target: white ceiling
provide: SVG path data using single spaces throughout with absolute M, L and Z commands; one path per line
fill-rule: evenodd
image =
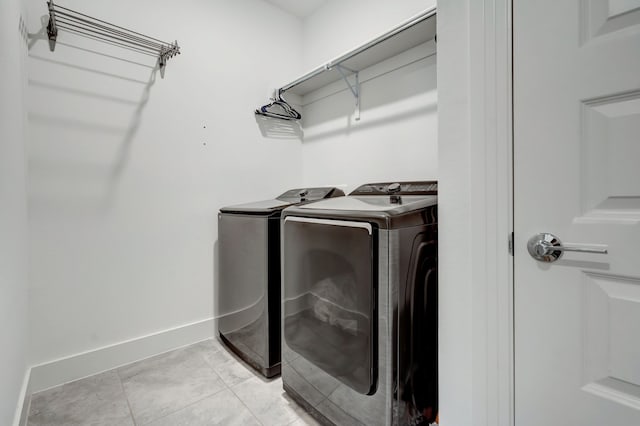
M 264 0 L 271 4 L 302 19 L 306 18 L 312 14 L 318 9 L 327 3 L 328 0 Z

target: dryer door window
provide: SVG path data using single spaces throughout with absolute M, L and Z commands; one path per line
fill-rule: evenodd
M 283 237 L 283 292 L 284 339 L 287 346 L 325 372 L 362 394 L 374 393 L 376 376 L 375 368 L 375 317 L 374 230 L 370 223 L 291 217 L 287 217 L 284 222 Z

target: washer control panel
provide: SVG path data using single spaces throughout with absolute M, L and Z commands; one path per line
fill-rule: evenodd
M 298 188 L 289 190 L 277 197 L 278 200 L 294 203 L 309 201 L 313 201 L 345 195 L 343 191 L 334 187 L 317 187 L 315 188 Z
M 415 181 L 413 182 L 399 182 L 371 183 L 362 185 L 348 195 L 433 195 L 437 195 L 437 181 Z

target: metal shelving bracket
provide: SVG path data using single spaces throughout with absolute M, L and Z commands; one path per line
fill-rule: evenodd
M 278 89 L 281 94 L 287 92 L 303 98 L 308 94 L 340 80 L 344 80 L 355 99 L 355 120 L 360 120 L 361 93 L 359 72 L 408 50 L 430 41 L 436 41 L 436 7 L 432 7 L 412 17 L 386 32 L 330 61 L 326 62 L 302 76 Z M 351 82 L 355 79 L 355 83 Z
M 355 110 L 354 117 L 355 121 L 360 120 L 360 94 L 359 71 L 352 70 L 339 64 L 336 64 L 335 67 L 340 74 L 342 78 L 345 82 L 353 95 L 355 99 Z M 347 75 L 345 74 L 345 70 L 351 73 L 355 76 L 355 84 L 351 84 L 349 80 Z
M 158 61 L 161 77 L 164 78 L 164 74 L 167 60 L 181 53 L 176 39 L 172 44 L 162 47 L 159 54 Z
M 55 17 L 53 0 L 47 2 L 48 6 L 49 16 L 49 21 L 47 27 L 47 32 L 49 43 L 49 47 L 51 52 L 55 51 L 55 46 L 57 38 L 58 30 L 56 25 L 56 21 Z

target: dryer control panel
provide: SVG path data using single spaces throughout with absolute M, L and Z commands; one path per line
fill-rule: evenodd
M 399 182 L 371 183 L 362 185 L 348 195 L 376 195 L 380 196 L 389 195 L 437 195 L 437 181 L 414 181 L 412 182 Z

